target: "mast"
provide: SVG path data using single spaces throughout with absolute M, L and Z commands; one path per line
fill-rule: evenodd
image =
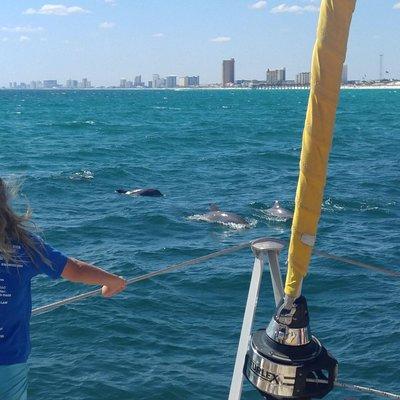
M 310 92 L 302 142 L 299 179 L 297 188 L 288 259 L 288 268 L 285 287 L 285 294 L 291 298 L 300 297 L 302 280 L 307 273 L 316 237 L 326 179 L 326 174 L 340 88 L 342 70 L 345 59 L 351 19 L 355 6 L 356 0 L 322 0 L 317 31 L 317 36 L 312 59 Z
M 306 298 L 301 295 L 302 281 L 307 272 L 316 236 L 326 178 L 327 167 L 340 88 L 343 64 L 345 60 L 350 23 L 356 0 L 322 0 L 317 32 L 312 61 L 310 94 L 303 135 L 299 178 L 296 195 L 296 203 L 289 249 L 288 270 L 285 289 L 283 290 L 279 272 L 278 255 L 283 246 L 267 238 L 263 238 L 252 243 L 252 249 L 256 258 L 253 270 L 231 386 L 229 400 L 239 400 L 242 392 L 242 373 L 265 399 L 283 400 L 321 398 L 332 390 L 337 377 L 337 361 L 310 331 L 308 310 Z M 269 260 L 272 283 L 276 305 L 276 309 L 266 329 L 260 329 L 249 336 L 252 326 L 257 304 L 263 269 L 263 261 L 267 255 Z

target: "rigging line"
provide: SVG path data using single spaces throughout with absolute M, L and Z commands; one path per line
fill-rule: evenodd
M 160 270 L 151 272 L 143 275 L 131 278 L 126 281 L 128 285 L 141 281 L 149 279 L 153 277 L 161 275 L 189 266 L 198 264 L 214 258 L 235 252 L 250 246 L 251 242 L 247 242 L 234 246 L 232 246 L 216 252 L 211 253 L 207 255 L 185 261 L 181 263 L 175 264 Z M 314 254 L 323 257 L 375 271 L 391 276 L 398 277 L 400 276 L 400 271 L 395 271 L 390 269 L 361 262 L 347 257 L 337 256 L 328 252 L 314 249 Z M 32 315 L 39 315 L 51 311 L 64 305 L 80 301 L 87 298 L 96 296 L 101 294 L 101 289 L 95 289 L 54 303 L 36 308 L 32 311 Z
M 226 255 L 249 247 L 251 242 L 246 242 L 241 244 L 229 247 L 194 259 L 191 259 L 180 263 L 174 264 L 168 267 L 142 275 L 128 279 L 126 284 L 129 285 L 171 272 L 177 270 L 204 262 L 217 257 Z M 87 298 L 96 296 L 101 294 L 101 288 L 93 290 L 69 298 L 36 308 L 32 310 L 32 316 L 39 315 L 56 309 L 64 305 L 73 303 Z
M 365 263 L 346 257 L 339 256 L 329 253 L 325 251 L 314 249 L 314 254 L 318 255 L 318 256 L 334 260 L 353 265 L 357 266 L 374 271 L 382 273 L 387 275 L 396 277 L 400 277 L 400 271 L 393 270 L 383 267 L 369 264 Z
M 347 257 L 335 255 L 331 253 L 321 250 L 314 248 L 313 253 L 314 254 L 320 257 L 330 259 L 344 263 L 352 265 L 371 270 L 377 272 L 382 273 L 386 275 L 396 277 L 400 277 L 400 271 L 398 271 L 380 266 L 364 263 L 360 261 Z M 288 245 L 289 245 L 289 241 L 283 241 Z
M 369 394 L 387 398 L 396 400 L 400 400 L 400 395 L 380 390 L 372 388 L 351 384 L 335 381 L 334 386 L 342 388 L 353 391 L 356 391 Z M 315 383 L 320 384 L 327 384 L 330 382 L 324 379 L 306 379 L 307 382 Z
M 395 400 L 400 400 L 400 395 L 388 392 L 362 386 L 340 382 L 335 382 L 335 387 L 339 387 L 353 391 L 356 391 L 369 394 L 387 398 Z

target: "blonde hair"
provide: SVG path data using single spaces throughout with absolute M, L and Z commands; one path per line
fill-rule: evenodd
M 18 190 L 17 185 L 8 184 L 0 177 L 0 254 L 6 263 L 18 262 L 17 253 L 13 245 L 18 244 L 23 246 L 32 262 L 33 260 L 33 254 L 38 252 L 37 245 L 34 240 L 32 233 L 32 231 L 35 226 L 31 221 L 31 211 L 28 205 L 24 214 L 19 215 L 12 210 L 10 203 L 12 197 L 17 194 Z

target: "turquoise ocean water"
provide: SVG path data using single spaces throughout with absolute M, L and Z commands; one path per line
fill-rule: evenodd
M 293 208 L 304 116 L 308 93 L 304 91 L 43 91 L 0 91 L 0 175 L 21 179 L 23 191 L 48 242 L 68 254 L 97 264 L 129 278 L 261 236 L 289 239 L 290 223 L 270 220 L 264 212 L 278 198 L 286 207 Z M 30 399 L 74 400 L 227 399 L 253 261 L 250 251 L 245 251 L 135 285 L 114 299 L 91 299 L 32 319 Z M 400 91 L 381 90 L 359 91 L 342 91 L 317 244 L 319 249 L 400 270 L 400 119 Z M 312 330 L 340 361 L 339 377 L 344 381 L 400 392 L 399 350 L 400 346 L 399 280 L 314 256 L 304 288 L 309 303 Z M 238 213 L 252 221 L 252 228 L 243 230 L 192 220 L 190 216 L 207 211 L 208 203 L 217 203 L 224 209 Z M 38 278 L 34 284 L 34 306 L 42 305 L 87 290 L 84 286 Z M 264 327 L 274 311 L 271 285 L 266 274 L 254 328 Z M 114 190 L 121 187 L 156 187 L 166 195 L 162 198 L 132 198 L 117 195 Z M 336 389 L 328 399 L 368 398 Z M 260 397 L 246 382 L 243 399 L 256 399 Z M 24 201 L 20 198 L 15 206 L 21 208 Z M 285 254 L 280 258 L 284 270 Z

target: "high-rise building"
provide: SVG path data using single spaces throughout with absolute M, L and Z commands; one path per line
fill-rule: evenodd
M 234 84 L 235 80 L 235 62 L 234 58 L 232 58 L 228 60 L 223 60 L 222 67 L 222 82 L 223 86 L 226 86 L 230 84 Z
M 175 76 L 167 76 L 165 79 L 165 87 L 168 88 L 175 88 L 177 85 L 177 77 Z
M 132 81 L 128 80 L 127 83 L 126 87 L 129 88 L 133 88 L 134 87 L 134 83 Z
M 43 83 L 43 88 L 51 89 L 52 88 L 58 88 L 59 86 L 57 80 L 44 80 Z
M 188 86 L 199 86 L 200 84 L 200 77 L 198 76 L 189 76 L 188 79 Z
M 199 86 L 199 76 L 185 76 L 179 78 L 179 86 L 182 87 L 194 87 Z
M 66 87 L 71 89 L 75 89 L 78 88 L 79 84 L 78 86 L 78 82 L 79 81 L 70 79 L 66 81 Z
M 90 80 L 89 82 L 87 78 L 83 78 L 80 86 L 82 87 L 80 88 L 91 88 L 91 84 Z
M 310 72 L 302 72 L 298 74 L 297 73 L 295 83 L 297 84 L 304 85 L 308 85 L 310 84 L 310 80 L 311 76 Z
M 127 79 L 123 78 L 121 79 L 120 80 L 120 88 L 126 88 L 127 83 Z
M 271 85 L 284 83 L 286 80 L 286 70 L 284 67 L 283 69 L 279 69 L 273 70 L 267 69 L 266 74 L 266 83 Z
M 163 86 L 162 84 L 162 80 L 160 79 L 159 74 L 153 74 L 153 82 L 152 87 L 155 88 L 159 88 Z
M 153 81 L 148 81 L 148 88 L 152 88 L 153 86 Z
M 179 83 L 178 83 L 180 87 L 186 87 L 190 86 L 188 84 L 189 77 L 187 76 L 183 76 L 185 77 L 180 77 L 179 79 Z
M 141 80 L 141 75 L 137 75 L 139 76 L 135 76 L 134 81 L 134 86 L 136 87 L 143 86 L 142 79 Z
M 345 63 L 343 66 L 342 73 L 342 84 L 347 84 L 348 82 L 348 67 Z

